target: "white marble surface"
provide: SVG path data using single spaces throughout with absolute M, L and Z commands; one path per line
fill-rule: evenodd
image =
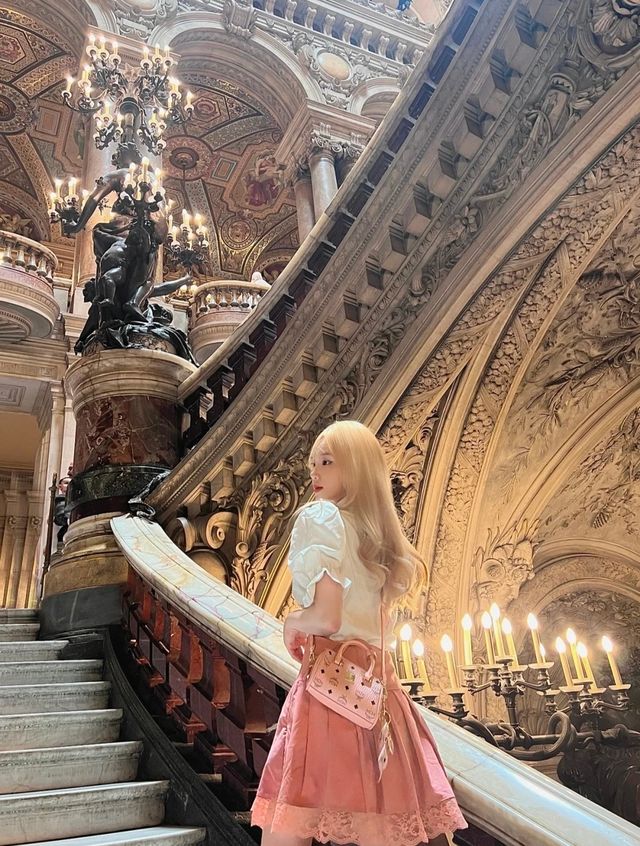
M 640 846 L 640 829 L 594 804 L 452 724 L 423 709 L 424 718 L 435 737 L 460 804 L 468 818 L 482 829 L 494 834 L 508 846 L 587 846 L 598 843 L 602 846 Z M 280 623 L 236 592 L 210 577 L 174 545 L 158 524 L 125 516 L 112 519 L 112 526 L 119 545 L 132 566 L 159 594 L 203 629 L 281 685 L 289 688 L 297 674 L 297 665 L 288 655 L 282 642 Z

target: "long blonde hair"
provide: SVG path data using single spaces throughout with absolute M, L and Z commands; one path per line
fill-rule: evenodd
M 379 575 L 385 601 L 391 605 L 396 604 L 400 598 L 415 599 L 415 594 L 424 582 L 426 573 L 424 563 L 404 534 L 394 504 L 390 477 L 382 448 L 370 429 L 353 419 L 334 422 L 320 433 L 311 450 L 310 462 L 321 446 L 334 457 L 341 472 L 345 494 L 337 505 L 346 513 L 353 516 L 360 543 L 359 554 L 364 564 L 370 571 Z

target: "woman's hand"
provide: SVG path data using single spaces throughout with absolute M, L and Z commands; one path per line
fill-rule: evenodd
M 301 663 L 304 657 L 303 648 L 306 644 L 307 638 L 307 634 L 296 628 L 296 615 L 300 615 L 300 611 L 294 611 L 289 613 L 284 622 L 283 638 L 286 649 L 293 659 Z

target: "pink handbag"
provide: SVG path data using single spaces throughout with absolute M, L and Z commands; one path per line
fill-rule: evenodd
M 383 705 L 384 685 L 382 680 L 373 675 L 375 663 L 375 654 L 367 650 L 365 643 L 357 640 L 343 642 L 338 649 L 326 649 L 316 657 L 310 672 L 307 683 L 307 691 L 325 706 L 365 729 L 373 729 L 378 723 Z M 345 657 L 344 652 L 351 647 L 358 647 L 368 655 L 369 661 L 366 669 L 359 664 Z
M 326 707 L 365 729 L 372 730 L 382 721 L 378 746 L 379 779 L 388 762 L 388 757 L 393 751 L 390 722 L 386 707 L 384 628 L 383 609 L 381 605 L 381 628 L 382 678 L 373 675 L 376 657 L 363 641 L 355 640 L 344 641 L 337 649 L 326 649 L 315 657 L 315 640 L 312 635 L 306 691 Z M 355 661 L 345 657 L 346 649 L 360 647 L 368 656 L 368 665 L 366 669 Z

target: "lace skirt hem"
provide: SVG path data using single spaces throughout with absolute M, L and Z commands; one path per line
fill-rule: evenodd
M 425 843 L 441 834 L 447 834 L 467 826 L 454 797 L 424 811 L 395 814 L 385 814 L 298 807 L 258 796 L 254 802 L 252 810 L 252 824 L 276 832 L 305 838 L 312 837 L 323 844 L 329 841 L 338 844 L 362 844 L 366 846 L 414 846 Z

